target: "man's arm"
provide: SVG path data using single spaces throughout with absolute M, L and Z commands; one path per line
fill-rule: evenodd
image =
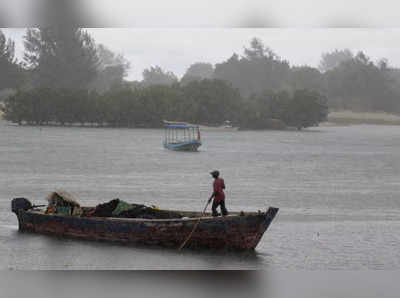
M 209 204 L 211 201 L 215 196 L 217 192 L 217 186 L 214 180 L 213 187 L 213 192 L 210 197 L 208 201 Z

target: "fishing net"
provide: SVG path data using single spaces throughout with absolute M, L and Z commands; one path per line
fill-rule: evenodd
M 47 205 L 46 213 L 55 213 L 61 215 L 70 215 L 72 214 L 74 209 L 78 209 L 81 207 L 80 206 L 75 199 L 71 194 L 65 191 L 58 190 L 56 191 L 51 193 L 45 198 L 48 202 L 48 207 Z
M 138 206 L 139 205 L 134 204 L 130 204 L 122 200 L 119 200 L 118 204 L 114 210 L 112 212 L 112 216 L 117 216 L 121 214 L 121 213 L 129 210 L 134 208 Z
M 57 190 L 49 194 L 46 198 L 46 199 L 49 203 L 50 204 L 59 206 L 63 206 L 80 207 L 73 195 L 65 191 L 61 190 Z

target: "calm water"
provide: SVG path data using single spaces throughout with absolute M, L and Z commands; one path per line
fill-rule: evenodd
M 222 269 L 274 268 L 318 270 L 333 269 L 353 270 L 366 269 L 400 269 L 400 127 L 386 126 L 321 127 L 302 132 L 265 131 L 261 132 L 202 132 L 204 144 L 198 154 L 167 151 L 161 147 L 163 130 L 39 127 L 17 127 L 0 120 L 0 268 L 31 269 Z M 212 180 L 208 173 L 214 169 L 220 169 L 227 186 L 227 208 L 236 211 L 264 210 L 269 206 L 280 207 L 280 212 L 261 241 L 255 253 L 218 253 L 169 250 L 65 239 L 39 235 L 18 233 L 16 216 L 10 212 L 10 199 L 19 196 L 28 197 L 37 204 L 45 204 L 44 197 L 54 189 L 64 189 L 74 194 L 82 205 L 94 205 L 117 197 L 127 201 L 175 209 L 201 210 L 210 194 Z

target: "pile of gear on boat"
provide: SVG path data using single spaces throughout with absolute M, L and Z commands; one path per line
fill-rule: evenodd
M 172 211 L 160 210 L 155 206 L 150 207 L 139 204 L 131 204 L 117 198 L 105 203 L 97 205 L 96 207 L 82 207 L 74 198 L 70 193 L 63 191 L 55 191 L 48 195 L 47 198 L 48 204 L 47 209 L 42 211 L 48 214 L 54 214 L 66 216 L 91 217 L 106 217 L 129 218 L 161 219 L 183 218 L 183 216 L 177 212 Z

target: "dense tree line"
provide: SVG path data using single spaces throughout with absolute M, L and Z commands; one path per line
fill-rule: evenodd
M 320 64 L 319 69 L 307 66 L 290 66 L 288 62 L 282 59 L 269 48 L 265 46 L 261 40 L 255 38 L 251 42 L 249 48 L 245 48 L 242 56 L 235 54 L 224 62 L 216 64 L 213 77 L 227 81 L 240 90 L 241 96 L 261 95 L 266 89 L 278 92 L 284 90 L 292 93 L 297 89 L 308 89 L 316 91 L 328 98 L 328 107 L 335 109 L 347 109 L 355 111 L 382 111 L 392 113 L 400 113 L 400 70 L 391 68 L 385 58 L 375 63 L 363 52 L 358 52 L 355 56 L 349 49 L 335 50 L 329 53 L 323 53 Z
M 153 67 L 148 68 L 150 69 L 145 69 L 143 72 L 143 80 L 140 84 L 144 86 L 155 85 L 171 85 L 178 82 L 178 77 L 173 73 L 169 71 L 164 71 L 161 67 L 157 66 Z
M 186 84 L 192 81 L 197 81 L 205 79 L 213 79 L 214 69 L 213 64 L 207 63 L 198 62 L 191 65 L 190 66 L 186 71 L 184 75 L 181 80 L 181 84 Z
M 342 62 L 337 66 L 329 70 L 323 74 L 326 81 L 326 94 L 330 100 L 329 103 L 330 107 L 340 109 L 346 109 L 356 111 L 383 111 L 391 113 L 400 113 L 400 100 L 399 83 L 396 79 L 396 71 L 390 68 L 382 61 L 376 64 L 371 61 L 362 51 L 353 57 Z
M 35 29 L 37 28 L 28 29 L 25 38 L 25 46 L 24 61 L 26 69 L 30 72 L 31 82 L 33 86 L 44 86 L 52 88 L 64 88 L 77 89 L 84 88 L 93 80 L 97 73 L 97 68 L 99 61 L 96 52 L 96 46 L 93 40 L 87 32 L 78 28 L 70 28 L 61 27 Z
M 245 48 L 242 58 L 235 54 L 226 61 L 215 65 L 214 77 L 220 79 L 230 82 L 234 87 L 238 88 L 243 96 L 249 96 L 253 94 L 259 94 L 267 90 L 279 90 L 287 88 L 288 81 L 290 80 L 290 67 L 288 62 L 282 59 L 269 48 L 265 46 L 260 40 L 255 38 L 251 41 L 250 48 Z
M 5 89 L 26 89 L 43 87 L 57 89 L 89 89 L 103 92 L 113 87 L 122 86 L 129 64 L 123 56 L 114 53 L 103 45 L 95 43 L 89 33 L 79 28 L 63 26 L 62 27 L 40 28 L 28 28 L 24 37 L 24 44 L 25 48 L 23 59 L 19 62 L 15 57 L 15 46 L 12 40 L 6 38 L 0 29 L 0 92 Z
M 100 125 L 138 127 L 158 127 L 162 119 L 179 120 L 219 126 L 225 120 L 229 120 L 244 128 L 267 128 L 288 125 L 300 128 L 315 125 L 326 117 L 327 109 L 349 109 L 355 111 L 382 111 L 400 114 L 400 70 L 391 68 L 385 58 L 375 63 L 362 52 L 355 54 L 347 49 L 323 53 L 319 67 L 301 66 L 292 66 L 263 43 L 260 39 L 254 38 L 241 54 L 234 53 L 230 58 L 215 65 L 205 62 L 197 62 L 191 65 L 181 79 L 174 74 L 156 65 L 143 70 L 143 80 L 130 82 L 125 80 L 130 64 L 124 57 L 95 42 L 85 30 L 69 27 L 55 28 L 28 28 L 24 39 L 25 51 L 22 61 L 16 60 L 14 42 L 6 38 L 0 29 L 0 103 L 7 119 L 19 123 L 45 124 L 50 123 L 63 125 L 73 123 Z
M 21 124 L 48 125 L 89 125 L 119 127 L 161 127 L 164 120 L 184 121 L 208 125 L 222 125 L 225 120 L 229 120 L 235 125 L 250 129 L 283 128 L 286 124 L 300 129 L 304 127 L 313 126 L 324 120 L 327 113 L 327 108 L 323 97 L 318 93 L 307 90 L 296 90 L 292 96 L 286 92 L 275 93 L 271 91 L 252 98 L 243 99 L 238 91 L 222 80 L 214 80 L 205 79 L 200 81 L 194 81 L 185 85 L 175 84 L 170 86 L 162 85 L 154 85 L 138 88 L 118 88 L 102 93 L 80 89 L 66 89 L 36 88 L 24 91 L 19 91 L 6 99 L 2 108 L 6 120 Z M 277 122 L 281 123 L 278 127 Z
M 305 89 L 294 90 L 292 94 L 286 91 L 275 92 L 273 91 L 266 91 L 262 94 L 258 95 L 254 95 L 244 101 L 245 110 L 239 114 L 241 118 L 239 122 L 242 128 L 260 129 L 269 128 L 274 128 L 281 129 L 287 126 L 291 126 L 300 129 L 313 126 L 318 126 L 319 123 L 326 120 L 328 112 L 327 102 L 326 98 L 316 91 Z

